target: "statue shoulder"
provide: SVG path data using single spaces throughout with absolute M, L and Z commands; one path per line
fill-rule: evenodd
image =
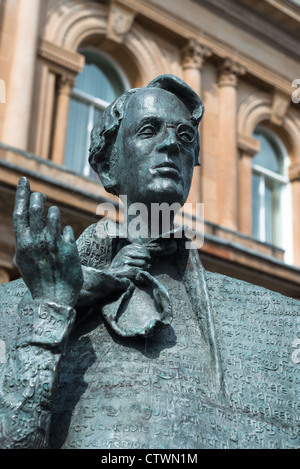
M 215 310 L 220 311 L 226 309 L 236 308 L 241 311 L 252 313 L 255 310 L 260 310 L 272 305 L 277 307 L 279 305 L 287 309 L 291 309 L 299 312 L 299 300 L 285 296 L 279 293 L 251 283 L 214 272 L 206 271 L 205 273 L 208 291 Z

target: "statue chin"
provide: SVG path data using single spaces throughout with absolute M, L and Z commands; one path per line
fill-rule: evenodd
M 162 180 L 156 181 L 149 186 L 147 190 L 143 193 L 141 202 L 145 203 L 148 207 L 150 203 L 166 203 L 170 205 L 176 203 L 180 204 L 182 206 L 187 201 L 188 191 L 184 190 L 182 183 L 169 178 L 165 178 Z

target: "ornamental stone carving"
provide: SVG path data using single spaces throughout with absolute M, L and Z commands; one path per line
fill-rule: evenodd
M 275 91 L 273 98 L 271 114 L 271 122 L 278 126 L 282 125 L 285 116 L 289 107 L 291 100 L 290 95 L 285 94 L 281 93 L 283 92 Z
M 107 37 L 117 42 L 122 42 L 124 37 L 130 30 L 134 20 L 136 13 L 133 11 L 124 7 L 123 5 L 118 5 L 116 2 L 112 1 L 110 5 L 108 20 L 107 29 Z
M 201 69 L 203 64 L 204 60 L 212 55 L 212 50 L 207 46 L 200 42 L 194 38 L 191 38 L 186 46 L 182 50 L 182 65 L 184 70 L 191 68 Z
M 220 66 L 219 69 L 219 78 L 218 82 L 219 86 L 236 86 L 238 77 L 244 75 L 246 72 L 246 68 L 242 65 L 237 62 L 236 62 L 229 58 L 226 58 Z

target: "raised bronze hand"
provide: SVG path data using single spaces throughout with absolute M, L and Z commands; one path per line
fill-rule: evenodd
M 75 305 L 82 287 L 83 279 L 80 260 L 72 228 L 67 225 L 61 234 L 60 210 L 55 206 L 49 207 L 46 224 L 44 210 L 45 196 L 37 192 L 30 194 L 30 184 L 26 178 L 22 177 L 19 181 L 17 189 L 13 218 L 16 243 L 16 257 L 19 270 L 34 300 L 51 301 L 61 304 L 71 306 Z

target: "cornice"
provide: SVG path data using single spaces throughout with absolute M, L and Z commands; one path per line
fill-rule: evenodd
M 270 22 L 264 19 L 259 12 L 256 13 L 253 9 L 251 10 L 247 4 L 243 4 L 243 0 L 190 0 L 193 2 L 202 6 L 204 6 L 213 11 L 221 12 L 223 17 L 225 16 L 232 21 L 240 25 L 240 27 L 253 33 L 259 34 L 263 38 L 268 40 L 274 45 L 294 55 L 295 48 L 299 48 L 299 39 L 293 38 L 292 33 L 289 34 L 283 30 L 279 20 L 278 23 L 278 27 Z M 271 7 L 278 13 L 282 12 L 282 17 L 281 21 L 292 19 L 300 23 L 300 14 L 291 12 L 291 9 L 287 9 L 283 4 L 283 0 L 260 0 L 261 4 L 266 3 L 271 9 Z
M 223 41 L 216 40 L 209 32 L 200 31 L 195 25 L 187 21 L 182 22 L 182 18 L 176 17 L 175 13 L 167 10 L 162 3 L 159 9 L 149 1 L 141 0 L 118 0 L 119 5 L 122 3 L 126 6 L 137 12 L 136 18 L 143 17 L 159 25 L 166 30 L 176 34 L 183 43 L 193 38 L 212 51 L 212 55 L 219 59 L 223 60 L 229 58 L 238 63 L 246 69 L 248 75 L 256 78 L 267 84 L 270 88 L 275 89 L 284 93 L 291 93 L 291 84 L 290 80 L 281 75 L 278 70 L 267 69 L 264 63 L 260 63 L 232 48 L 231 44 L 227 44 Z M 279 42 L 282 46 L 285 42 L 277 28 L 275 28 L 276 34 L 273 30 L 272 41 L 272 45 L 277 48 Z M 295 60 L 300 56 L 299 40 L 293 43 L 294 48 L 293 53 Z M 201 5 L 204 6 L 208 3 L 213 2 L 219 5 L 224 4 L 218 0 L 201 0 Z M 247 16 L 243 20 L 247 22 Z M 291 49 L 289 48 L 289 52 L 291 55 Z
M 296 2 L 292 2 L 288 0 L 263 0 L 267 3 L 278 10 L 279 10 L 285 15 L 286 15 L 300 23 L 300 3 L 296 4 Z

